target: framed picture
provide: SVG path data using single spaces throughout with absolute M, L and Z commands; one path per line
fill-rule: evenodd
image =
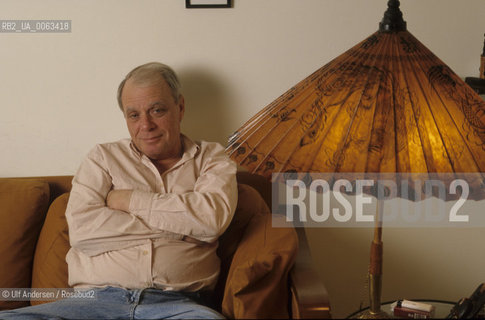
M 186 0 L 186 8 L 231 8 L 232 6 L 232 0 Z

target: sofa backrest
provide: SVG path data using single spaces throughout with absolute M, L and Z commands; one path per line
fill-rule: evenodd
M 32 265 L 36 244 L 46 213 L 49 203 L 50 192 L 48 183 L 42 180 L 34 179 L 12 179 L 2 178 L 0 181 L 0 288 L 27 288 L 31 286 Z M 28 301 L 0 301 L 0 310 L 5 309 L 17 308 L 28 305 Z

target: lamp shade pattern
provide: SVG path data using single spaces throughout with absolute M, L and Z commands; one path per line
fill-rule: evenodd
M 485 103 L 478 94 L 408 31 L 403 28 L 396 31 L 378 31 L 319 69 L 285 93 L 258 113 L 231 136 L 226 150 L 234 160 L 251 171 L 269 178 L 275 172 L 485 172 Z

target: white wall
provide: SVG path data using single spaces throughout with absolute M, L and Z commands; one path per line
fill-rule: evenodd
M 184 0 L 42 0 L 1 0 L 0 9 L 3 19 L 72 19 L 72 32 L 67 34 L 18 34 L 0 33 L 0 94 L 2 113 L 0 120 L 0 145 L 3 150 L 0 160 L 0 176 L 16 176 L 73 174 L 85 153 L 96 143 L 127 136 L 122 117 L 116 106 L 115 92 L 120 79 L 134 66 L 155 60 L 170 64 L 179 72 L 185 87 L 188 109 L 184 125 L 185 131 L 195 138 L 205 138 L 225 143 L 226 137 L 258 110 L 315 70 L 375 31 L 386 7 L 386 0 L 236 0 L 234 9 L 204 10 L 185 9 Z M 484 30 L 484 0 L 404 0 L 402 6 L 410 31 L 462 76 L 477 75 Z
M 82 158 L 95 143 L 114 140 L 127 136 L 123 118 L 116 104 L 115 94 L 119 81 L 131 68 L 149 61 L 161 61 L 173 66 L 181 77 L 188 105 L 184 126 L 184 131 L 194 138 L 216 140 L 224 144 L 228 136 L 257 111 L 315 70 L 376 31 L 386 7 L 387 0 L 236 0 L 233 9 L 203 10 L 185 9 L 184 0 L 1 0 L 0 9 L 2 19 L 72 19 L 72 32 L 67 34 L 18 34 L 0 33 L 0 148 L 0 177 L 73 174 Z M 401 7 L 410 32 L 414 35 L 461 76 L 477 76 L 485 29 L 485 0 L 402 0 Z M 336 230 L 314 229 L 309 233 L 317 265 L 329 287 L 336 315 L 345 315 L 357 307 L 366 271 L 369 236 L 362 230 Z M 464 241 L 462 250 L 453 242 L 449 243 L 453 249 L 470 255 L 451 257 L 455 264 L 461 262 L 452 272 L 440 274 L 442 288 L 436 288 L 428 294 L 434 298 L 457 298 L 468 293 L 481 281 L 485 281 L 483 251 L 476 241 Z M 398 239 L 385 235 L 389 241 L 405 246 L 414 246 L 437 255 L 442 253 L 441 234 L 427 246 L 421 247 L 422 234 L 411 235 L 405 230 Z M 399 280 L 399 273 L 387 276 L 393 280 L 385 283 L 385 298 L 393 299 L 406 292 L 406 297 L 423 296 L 413 291 L 419 284 Z M 429 273 L 450 263 L 442 255 L 412 273 L 422 279 Z M 405 266 L 423 264 L 422 259 L 415 258 L 403 262 L 386 260 L 395 266 L 394 272 L 406 272 Z M 386 254 L 395 250 L 386 248 Z

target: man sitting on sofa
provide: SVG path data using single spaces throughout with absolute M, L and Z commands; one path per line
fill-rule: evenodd
M 69 284 L 74 287 L 94 291 L 94 299 L 66 299 L 41 305 L 0 312 L 0 319 L 135 319 L 190 318 L 223 318 L 205 304 L 206 293 L 215 287 L 219 271 L 219 260 L 216 254 L 217 240 L 230 223 L 237 203 L 236 166 L 226 155 L 220 144 L 205 142 L 196 143 L 180 133 L 180 123 L 184 114 L 185 106 L 178 79 L 172 69 L 160 63 L 149 63 L 133 69 L 121 83 L 118 90 L 118 103 L 124 115 L 131 138 L 116 142 L 97 145 L 82 163 L 74 179 L 66 213 L 71 247 L 66 257 L 69 271 Z

